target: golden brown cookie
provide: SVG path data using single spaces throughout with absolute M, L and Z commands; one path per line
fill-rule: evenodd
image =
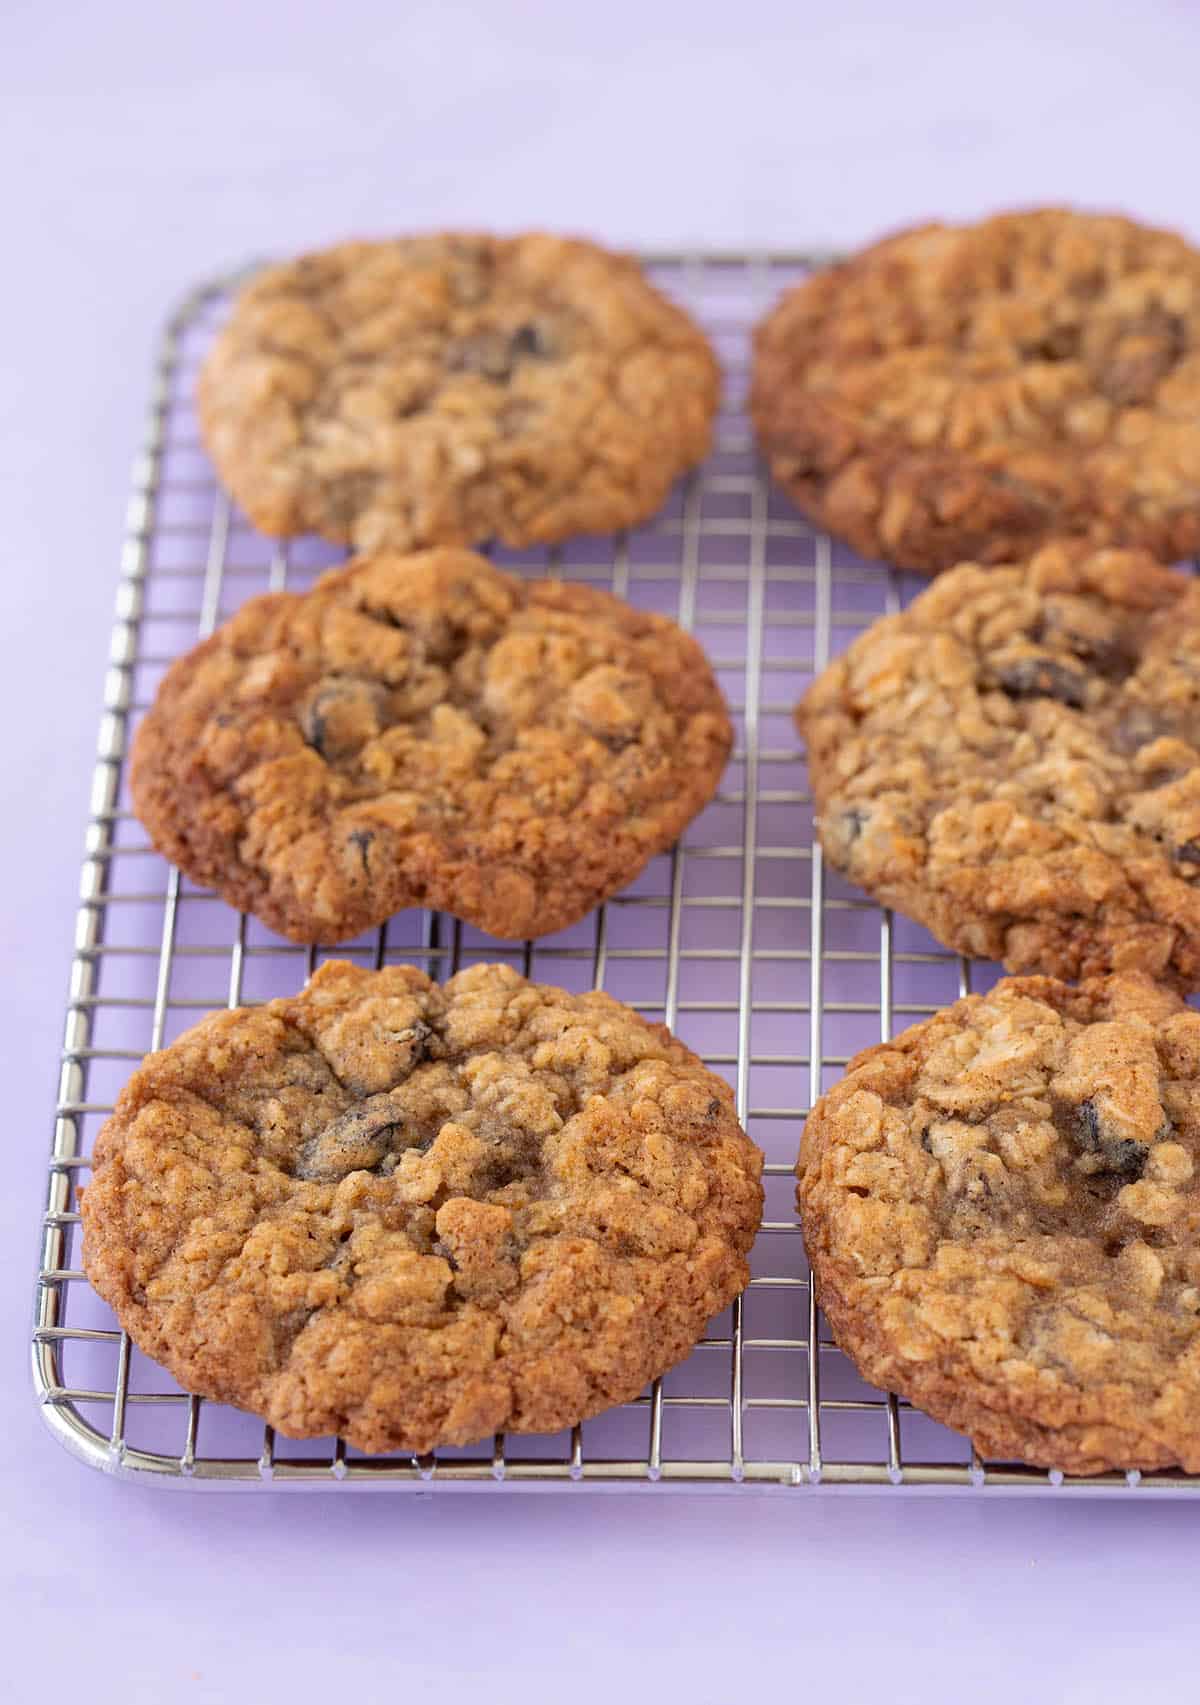
M 1186 989 L 1200 987 L 1200 583 L 1136 553 L 1049 546 L 1024 567 L 963 565 L 939 578 L 905 612 L 876 621 L 813 683 L 796 712 L 807 746 L 820 838 L 831 863 L 877 899 L 912 916 L 959 952 L 1002 961 L 1012 971 L 1042 971 L 1067 978 L 1140 968 Z
M 719 369 L 707 341 L 686 314 L 651 286 L 635 262 L 588 243 L 533 233 L 513 238 L 450 234 L 376 242 L 351 242 L 264 270 L 244 288 L 202 371 L 198 395 L 202 430 L 222 481 L 256 526 L 271 535 L 314 531 L 358 549 L 401 549 L 496 540 L 518 547 L 634 525 L 656 511 L 679 475 L 706 455 L 719 393 Z
M 783 297 L 757 329 L 752 412 L 772 472 L 802 510 L 863 554 L 931 574 L 968 558 L 990 564 L 1026 555 L 1053 536 L 1143 547 L 1169 563 L 1200 552 L 1200 253 L 1178 236 L 1120 218 L 1048 210 L 1002 215 L 969 227 L 925 226 L 892 237 L 801 284 Z
M 729 1087 L 668 1033 L 602 993 L 577 996 L 525 981 L 504 965 L 472 967 L 441 987 L 408 966 L 372 972 L 333 961 L 296 998 L 211 1015 L 136 1072 L 99 1137 L 82 1208 L 86 1273 L 137 1344 L 193 1392 L 255 1411 L 289 1437 L 338 1433 L 364 1450 L 420 1452 L 501 1431 L 552 1432 L 637 1395 L 648 1381 L 677 1362 L 748 1280 L 747 1255 L 761 1215 L 761 1154 L 739 1128 Z
M 158 848 L 190 876 L 296 941 L 344 940 L 409 905 L 441 908 L 501 938 L 536 936 L 567 927 L 634 878 L 652 856 L 666 849 L 715 791 L 733 739 L 724 700 L 700 646 L 675 624 L 585 585 L 522 580 L 467 552 L 446 549 L 407 557 L 362 557 L 323 576 L 309 593 L 259 596 L 169 670 L 133 744 L 133 804 Z
M 1076 988 L 1046 978 L 1010 979 L 853 1058 L 842 1081 L 819 1102 L 806 1124 L 800 1153 L 798 1201 L 818 1295 L 837 1340 L 870 1382 L 905 1395 L 940 1421 L 972 1436 L 981 1454 L 1089 1474 L 1111 1468 L 1200 1467 L 1200 1015 L 1144 976 L 1092 980 Z

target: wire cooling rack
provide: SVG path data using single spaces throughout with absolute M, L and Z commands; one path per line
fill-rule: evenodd
M 198 437 L 191 404 L 197 366 L 229 304 L 234 280 L 197 289 L 169 322 L 157 360 L 146 440 L 135 466 L 91 800 L 44 1220 L 33 1339 L 35 1389 L 51 1431 L 91 1466 L 164 1485 L 218 1488 L 700 1487 L 736 1489 L 829 1486 L 1196 1491 L 1200 1481 L 1176 1473 L 1079 1478 L 979 1460 L 969 1443 L 896 1398 L 865 1386 L 830 1339 L 812 1289 L 794 1211 L 792 1170 L 806 1110 L 859 1048 L 903 1028 L 998 974 L 950 955 L 910 922 L 881 911 L 823 867 L 790 711 L 813 673 L 879 614 L 899 607 L 920 583 L 860 560 L 802 521 L 756 460 L 744 408 L 751 324 L 778 292 L 820 262 L 814 255 L 679 254 L 646 257 L 652 276 L 703 322 L 726 367 L 725 398 L 714 453 L 649 526 L 608 539 L 580 539 L 553 551 L 494 553 L 507 568 L 595 583 L 693 629 L 714 661 L 738 724 L 738 742 L 720 793 L 669 856 L 657 858 L 631 888 L 574 929 L 530 944 L 498 943 L 439 915 L 408 911 L 355 943 L 314 951 L 289 944 L 191 884 L 155 854 L 129 807 L 124 763 L 132 734 L 167 664 L 257 591 L 304 587 L 339 554 L 308 538 L 282 548 L 254 533 L 218 490 Z M 686 1360 L 633 1402 L 555 1437 L 511 1436 L 426 1457 L 365 1457 L 339 1440 L 284 1441 L 253 1417 L 188 1395 L 133 1347 L 79 1269 L 77 1193 L 96 1133 L 135 1064 L 212 1009 L 292 993 L 323 957 L 376 965 L 405 960 L 441 977 L 479 959 L 506 958 L 526 975 L 579 990 L 596 984 L 667 1024 L 735 1086 L 741 1120 L 766 1153 L 766 1216 L 752 1256 L 751 1284 Z

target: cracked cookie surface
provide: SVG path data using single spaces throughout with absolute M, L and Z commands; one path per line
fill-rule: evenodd
M 719 369 L 708 343 L 686 314 L 653 288 L 634 261 L 587 243 L 538 234 L 510 238 L 448 234 L 370 243 L 351 242 L 264 270 L 245 286 L 201 373 L 198 398 L 203 433 L 222 481 L 258 528 L 274 536 L 313 531 L 360 550 L 500 541 L 518 547 L 634 525 L 659 509 L 675 479 L 707 453 L 719 392 Z
M 719 687 L 699 645 L 672 622 L 582 584 L 522 580 L 467 552 L 445 549 L 408 557 L 370 556 L 329 572 L 307 594 L 276 594 L 249 600 L 216 634 L 171 666 L 135 739 L 131 772 L 134 807 L 161 851 L 191 876 L 296 941 L 347 939 L 408 905 L 444 909 L 500 938 L 536 937 L 568 926 L 634 878 L 652 856 L 666 849 L 713 794 L 732 745 L 732 729 Z
M 417 1451 L 470 1442 L 499 1430 L 552 1432 L 637 1395 L 648 1381 L 678 1361 L 748 1280 L 746 1257 L 761 1215 L 761 1154 L 739 1128 L 731 1089 L 667 1032 L 602 993 L 577 996 L 525 981 L 505 965 L 476 966 L 439 986 L 408 966 L 373 972 L 331 961 L 297 997 L 211 1016 L 141 1066 L 97 1140 L 92 1180 L 83 1193 L 84 1267 L 137 1344 L 192 1391 L 257 1412 L 289 1437 L 338 1433 L 365 1451 Z
M 838 1341 L 868 1381 L 907 1396 L 937 1419 L 971 1436 L 982 1454 L 1086 1474 L 1113 1468 L 1200 1467 L 1200 1014 L 1137 972 L 1069 986 L 1047 978 L 1009 979 L 858 1055 L 809 1117 L 800 1148 L 798 1202 L 819 1299 Z
M 879 900 L 912 916 L 959 952 L 1001 961 L 1010 969 L 1076 977 L 1137 968 L 1189 989 L 1200 987 L 1200 584 L 1137 553 L 1049 545 L 1024 567 L 961 566 L 941 576 L 902 613 L 878 620 L 818 677 L 796 709 L 805 740 L 821 841 L 832 864 Z
M 1054 538 L 1078 536 L 1098 545 L 1140 546 L 1169 562 L 1200 552 L 1200 253 L 1178 236 L 1121 219 L 1059 209 L 1002 215 L 967 228 L 931 225 L 898 234 L 807 280 L 782 298 L 757 329 L 752 413 L 774 476 L 807 514 L 865 555 L 931 574 L 963 560 L 1004 563 Z

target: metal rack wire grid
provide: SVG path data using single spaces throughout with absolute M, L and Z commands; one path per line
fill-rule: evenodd
M 675 617 L 706 645 L 731 704 L 739 736 L 721 791 L 671 854 L 656 859 L 630 888 L 576 928 L 532 943 L 498 943 L 450 919 L 417 911 L 400 914 L 372 935 L 327 951 L 294 947 L 191 884 L 154 852 L 129 808 L 124 762 L 133 732 L 167 664 L 257 591 L 304 587 L 340 553 L 307 537 L 283 547 L 254 533 L 216 486 L 191 410 L 196 369 L 230 302 L 233 280 L 197 289 L 168 323 L 157 361 L 146 440 L 135 464 L 88 825 L 32 1335 L 35 1390 L 52 1433 L 86 1463 L 119 1475 L 196 1488 L 713 1487 L 812 1487 L 1196 1490 L 1200 1483 L 1178 1474 L 1100 1476 L 1086 1480 L 979 1460 L 968 1443 L 894 1397 L 866 1387 L 829 1337 L 812 1290 L 794 1209 L 792 1170 L 806 1110 L 859 1048 L 894 1033 L 997 974 L 956 959 L 909 921 L 881 911 L 822 865 L 791 710 L 813 673 L 879 614 L 899 607 L 921 584 L 859 559 L 805 523 L 765 477 L 744 415 L 750 326 L 777 293 L 820 262 L 818 256 L 684 254 L 646 257 L 651 275 L 704 323 L 725 365 L 725 395 L 713 454 L 647 526 L 614 537 L 577 539 L 553 551 L 493 553 L 507 568 L 583 580 Z M 634 1401 L 557 1437 L 506 1437 L 424 1458 L 363 1456 L 336 1439 L 285 1441 L 252 1416 L 189 1396 L 130 1343 L 80 1272 L 77 1197 L 97 1130 L 134 1065 L 212 1009 L 290 993 L 325 956 L 417 964 L 439 977 L 479 959 L 505 957 L 527 975 L 579 990 L 595 984 L 668 1024 L 735 1087 L 741 1120 L 766 1153 L 766 1214 L 752 1257 L 752 1283 L 687 1359 Z

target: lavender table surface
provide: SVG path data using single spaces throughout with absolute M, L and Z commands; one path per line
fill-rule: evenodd
M 0 16 L 0 121 L 6 141 L 8 236 L 0 293 L 10 338 L 0 405 L 0 467 L 13 613 L 3 675 L 9 832 L 1 845 L 7 900 L 3 1038 L 14 1095 L 11 1178 L 0 1202 L 4 1356 L 0 1677 L 18 1700 L 84 1689 L 93 1702 L 390 1697 L 404 1684 L 420 1698 L 608 1698 L 618 1686 L 714 1703 L 766 1683 L 856 1701 L 884 1686 L 892 1699 L 1125 1700 L 1150 1671 L 1167 1690 L 1194 1658 L 1191 1506 L 797 1495 L 785 1498 L 167 1498 L 93 1475 L 56 1449 L 33 1410 L 25 1368 L 29 1296 L 86 800 L 128 469 L 141 424 L 152 339 L 167 305 L 197 279 L 231 262 L 352 232 L 457 222 L 580 228 L 622 243 L 849 243 L 907 219 L 1059 197 L 1124 207 L 1200 233 L 1194 196 L 1196 4 L 1014 3 L 983 15 L 957 4 L 624 4 L 601 7 L 339 4 L 34 5 L 11 0 Z

